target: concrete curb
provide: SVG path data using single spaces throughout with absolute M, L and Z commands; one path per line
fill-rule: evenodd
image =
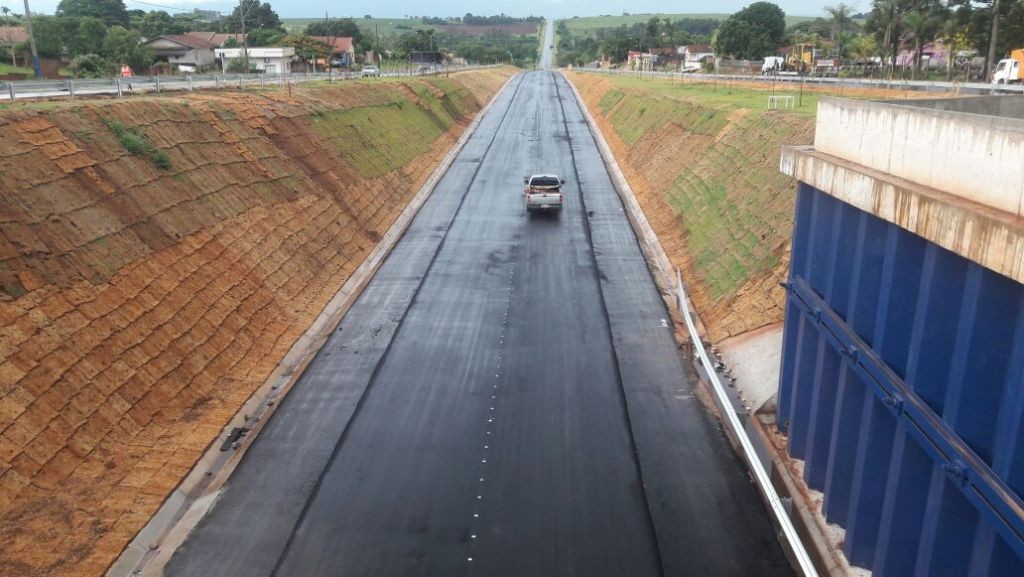
M 268 378 L 240 408 L 187 475 L 106 572 L 106 577 L 133 577 L 141 575 L 162 575 L 166 563 L 216 501 L 223 487 L 253 441 L 283 398 L 300 377 L 404 234 L 414 218 L 477 128 L 482 119 L 516 76 L 512 74 L 479 112 L 388 230 L 382 239 L 328 303 L 309 328 L 296 342 Z M 235 451 L 221 451 L 220 446 L 237 427 L 250 429 L 233 447 Z

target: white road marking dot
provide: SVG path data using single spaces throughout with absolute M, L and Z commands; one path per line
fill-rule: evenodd
M 479 516 L 479 514 L 478 513 L 474 513 L 474 518 L 478 518 Z
M 476 539 L 477 537 L 474 533 L 472 536 L 471 534 L 471 539 Z
M 481 459 L 483 460 L 480 462 L 485 463 L 488 461 L 486 459 Z

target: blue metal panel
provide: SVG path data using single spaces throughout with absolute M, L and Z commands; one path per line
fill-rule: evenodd
M 824 515 L 847 529 L 845 548 L 851 562 L 882 575 L 1024 575 L 1024 412 L 1024 286 L 801 183 L 798 194 L 781 376 L 779 425 L 788 432 L 791 456 L 804 459 L 807 483 L 825 492 Z

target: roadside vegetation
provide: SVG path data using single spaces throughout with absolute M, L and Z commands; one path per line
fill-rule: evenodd
M 558 22 L 559 61 L 560 65 L 619 67 L 679 71 L 681 64 L 674 51 L 688 45 L 711 45 L 713 50 L 696 61 L 708 71 L 748 74 L 760 74 L 767 59 L 774 59 L 768 73 L 838 76 L 865 76 L 914 79 L 987 80 L 996 63 L 1015 49 L 1024 47 L 1024 0 L 872 0 L 865 6 L 843 1 L 823 7 L 823 16 L 794 18 L 771 2 L 755 2 L 731 15 L 631 15 L 570 19 Z M 656 55 L 652 58 L 629 58 L 630 53 Z
M 503 14 L 484 16 L 469 14 L 454 18 L 424 17 L 417 20 L 406 19 L 340 18 L 282 20 L 269 2 L 242 0 L 227 14 L 210 10 L 170 11 L 133 4 L 130 10 L 124 0 L 61 0 L 54 15 L 33 14 L 32 23 L 39 57 L 54 64 L 50 69 L 61 69 L 78 78 L 114 77 L 123 65 L 128 64 L 137 76 L 173 72 L 173 66 L 166 62 L 159 62 L 155 53 L 145 45 L 144 40 L 193 32 L 210 32 L 236 35 L 223 42 L 225 48 L 243 46 L 241 32 L 245 32 L 245 47 L 291 46 L 309 71 L 333 58 L 329 42 L 337 38 L 351 37 L 354 59 L 337 59 L 331 66 L 358 71 L 370 54 L 374 54 L 371 62 L 385 68 L 406 68 L 426 62 L 441 64 L 454 61 L 478 64 L 509 63 L 530 67 L 537 58 L 537 33 L 542 17 L 518 18 Z M 0 47 L 0 61 L 11 63 L 10 68 L 0 70 L 2 75 L 32 76 L 30 44 L 26 41 L 13 47 L 13 53 Z M 0 26 L 24 27 L 24 17 L 10 8 L 0 12 Z M 243 63 L 234 61 L 231 72 L 245 72 Z
M 568 78 L 579 89 L 672 262 L 682 270 L 695 303 L 715 342 L 782 321 L 784 292 L 777 283 L 785 277 L 790 256 L 795 182 L 778 170 L 782 147 L 812 143 L 818 98 L 829 95 L 862 98 L 926 97 L 925 93 L 833 86 L 807 87 L 801 96 L 798 87 L 784 83 L 716 80 L 714 76 L 667 79 L 636 75 L 605 75 L 569 71 Z M 767 95 L 793 95 L 795 110 L 766 110 Z
M 116 120 L 107 120 L 106 125 L 129 153 L 136 156 L 142 156 L 148 159 L 158 168 L 164 170 L 168 170 L 172 167 L 170 157 L 154 145 L 150 140 L 144 130 L 138 127 L 129 126 Z

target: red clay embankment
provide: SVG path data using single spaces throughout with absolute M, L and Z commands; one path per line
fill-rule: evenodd
M 379 240 L 472 119 L 514 71 L 505 69 L 460 73 L 451 77 L 294 88 L 291 92 L 224 93 L 0 107 L 0 576 L 101 576 L 215 438 L 232 415 L 268 375 Z

